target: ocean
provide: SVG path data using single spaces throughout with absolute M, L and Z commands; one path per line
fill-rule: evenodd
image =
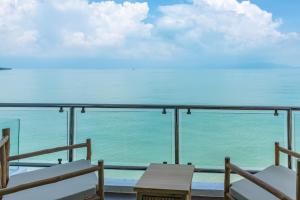
M 171 69 L 144 69 L 140 68 L 122 69 L 17 69 L 0 71 L 0 103 L 70 103 L 149 104 L 187 104 L 210 105 L 236 105 L 275 106 L 300 106 L 300 69 L 295 68 L 253 69 L 241 69 L 237 68 L 223 69 Z M 190 116 L 185 109 L 180 111 L 180 163 L 186 163 L 190 162 L 198 167 L 205 168 L 223 168 L 224 156 L 230 156 L 233 162 L 247 169 L 261 169 L 274 162 L 274 142 L 278 141 L 283 145 L 287 145 L 287 113 L 281 110 L 278 116 L 274 116 L 274 111 L 230 111 L 192 110 Z M 167 110 L 167 114 L 162 114 L 162 110 L 124 109 L 86 109 L 86 113 L 81 113 L 80 109 L 76 109 L 75 140 L 81 142 L 90 137 L 93 142 L 93 161 L 104 159 L 106 164 L 143 166 L 153 162 L 163 162 L 174 163 L 174 110 Z M 67 144 L 69 114 L 67 109 L 62 113 L 56 108 L 0 108 L 0 127 L 10 127 L 13 133 L 12 142 L 12 153 L 22 153 L 43 148 Z M 300 150 L 299 113 L 293 112 L 293 146 L 295 150 Z M 57 162 L 57 158 L 62 158 L 66 163 L 67 153 L 59 153 L 54 155 L 32 158 L 25 161 L 36 162 Z M 109 171 L 107 176 L 117 178 L 130 178 L 139 176 L 140 172 Z M 206 175 L 205 180 L 211 182 L 217 182 L 221 180 L 219 175 Z M 76 159 L 84 157 L 84 151 L 76 151 Z M 286 158 L 282 156 L 282 164 L 286 165 Z

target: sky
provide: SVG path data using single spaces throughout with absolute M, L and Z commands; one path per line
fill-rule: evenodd
M 53 67 L 71 67 L 82 68 L 86 67 L 125 68 L 151 67 L 161 68 L 165 67 L 194 68 L 236 67 L 241 68 L 293 67 L 300 67 L 300 12 L 300 0 L 253 0 L 249 1 L 233 0 L 166 0 L 124 1 L 118 0 L 112 1 L 90 0 L 0 0 L 0 67 L 38 67 L 42 68 Z

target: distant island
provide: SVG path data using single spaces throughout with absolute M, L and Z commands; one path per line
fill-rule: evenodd
M 0 70 L 12 70 L 12 68 L 4 68 L 0 67 Z

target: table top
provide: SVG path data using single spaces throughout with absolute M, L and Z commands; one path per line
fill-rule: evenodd
M 194 170 L 194 166 L 190 165 L 186 165 L 164 164 L 150 164 L 150 165 L 147 169 L 134 188 L 134 190 L 148 189 L 157 190 L 163 190 L 184 191 L 190 191 L 193 175 Z

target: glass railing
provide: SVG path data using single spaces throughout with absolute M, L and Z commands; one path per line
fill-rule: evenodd
M 156 162 L 161 163 L 165 161 L 170 163 L 174 163 L 174 146 L 173 121 L 173 115 L 172 111 L 167 111 L 166 114 L 162 114 L 160 110 L 116 110 L 86 109 L 86 113 L 81 113 L 81 110 L 76 110 L 76 141 L 83 141 L 87 138 L 92 138 L 93 156 L 93 161 L 100 159 L 104 159 L 107 165 L 122 165 L 145 166 L 151 163 Z M 82 158 L 85 154 L 79 149 L 75 154 L 77 158 Z
M 293 129 L 294 127 L 293 132 L 293 148 L 296 152 L 300 152 L 300 112 L 294 112 L 293 115 L 293 125 L 294 123 Z M 293 159 L 293 166 L 295 169 L 296 165 L 296 159 Z
M 2 129 L 10 128 L 10 153 L 11 155 L 15 155 L 19 154 L 19 141 L 20 124 L 20 120 L 15 118 L 4 118 L 0 117 L 0 133 Z
M 113 178 L 122 177 L 135 178 L 141 175 L 140 171 L 123 171 L 127 170 L 143 170 L 151 163 L 161 163 L 165 161 L 169 163 L 182 164 L 192 163 L 197 167 L 197 171 L 203 173 L 195 175 L 200 180 L 204 179 L 210 182 L 221 182 L 220 175 L 212 173 L 222 173 L 224 166 L 224 156 L 230 156 L 232 161 L 242 167 L 249 170 L 260 170 L 274 163 L 274 142 L 279 141 L 282 146 L 295 150 L 300 151 L 300 108 L 290 107 L 257 107 L 235 106 L 167 105 L 133 105 L 87 104 L 0 104 L 0 119 L 12 119 L 17 120 L 16 124 L 9 127 L 18 127 L 17 131 L 19 140 L 12 138 L 13 144 L 18 143 L 18 153 L 24 153 L 47 148 L 83 142 L 88 138 L 92 138 L 92 159 L 94 163 L 99 159 L 105 160 L 108 176 Z M 85 149 L 72 151 L 31 158 L 20 161 L 29 166 L 49 163 L 56 164 L 58 158 L 62 158 L 64 162 L 85 158 Z M 289 165 L 287 156 L 281 156 L 281 165 Z
M 238 165 L 247 169 L 260 170 L 274 163 L 274 142 L 277 141 L 283 146 L 287 146 L 286 121 L 286 112 L 279 112 L 278 116 L 274 116 L 274 112 L 266 111 L 194 111 L 190 114 L 182 111 L 180 128 L 181 137 L 180 142 L 180 159 L 182 163 L 186 163 L 190 162 L 200 168 L 224 168 L 224 157 L 230 156 L 232 161 Z M 287 164 L 285 159 L 281 159 L 283 165 Z
M 62 146 L 67 145 L 68 141 L 68 111 L 60 113 L 57 109 L 47 108 L 14 108 L 6 109 L 2 108 L 0 111 L 0 118 L 10 118 L 19 120 L 19 153 L 25 153 L 47 148 L 58 146 Z M 61 152 L 57 153 L 20 160 L 26 162 L 47 162 L 45 163 L 53 162 L 57 163 L 57 159 L 61 158 L 65 161 L 67 161 L 67 152 Z M 11 142 L 14 143 L 14 139 L 12 137 Z

